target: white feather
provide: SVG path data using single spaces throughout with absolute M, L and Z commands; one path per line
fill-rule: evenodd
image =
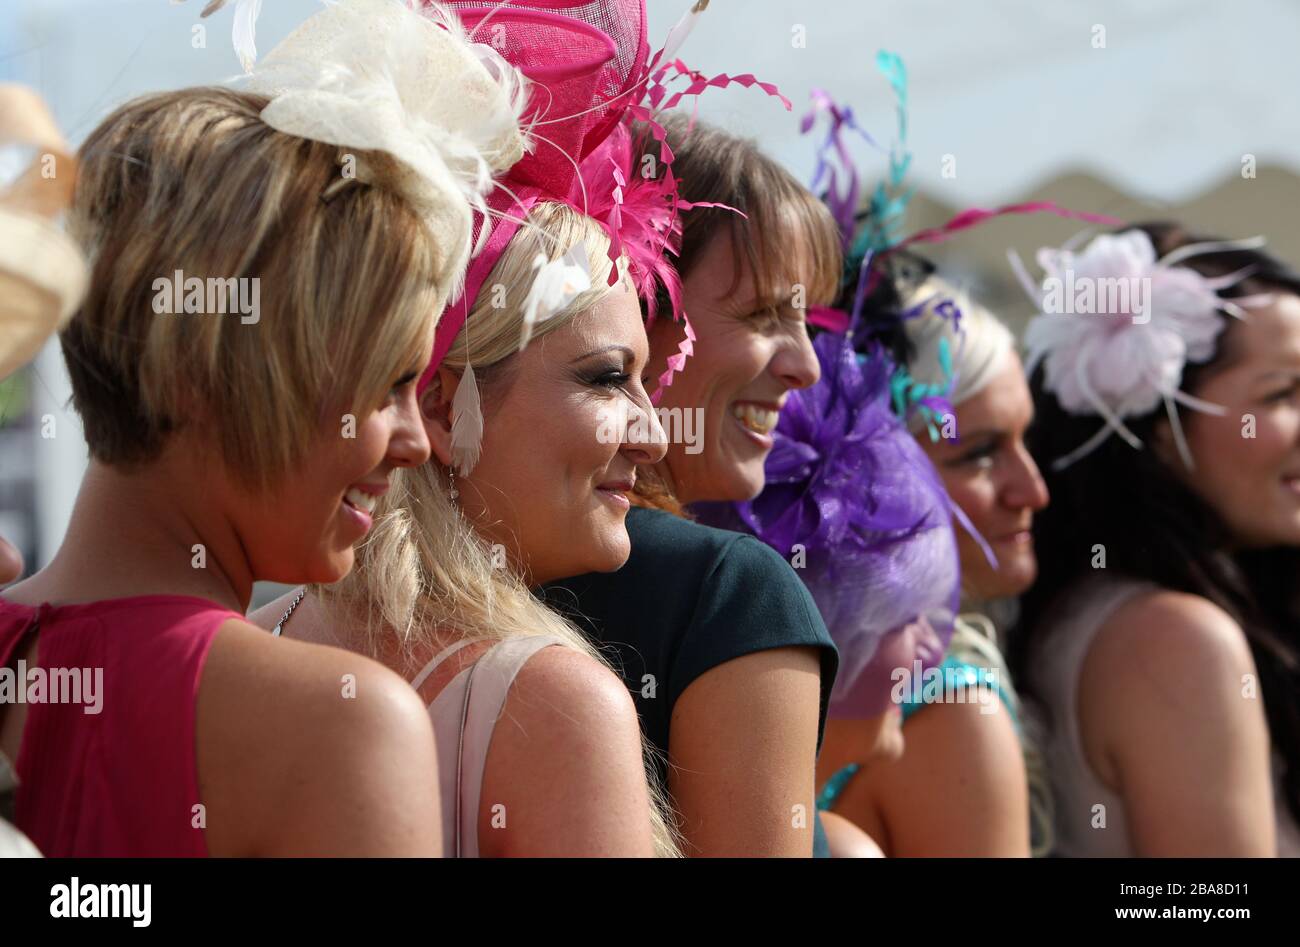
M 562 311 L 581 294 L 591 289 L 591 280 L 587 257 L 580 245 L 575 245 L 560 259 L 547 262 L 545 255 L 539 253 L 532 263 L 536 272 L 523 306 L 523 323 L 519 351 L 523 350 L 531 339 L 535 325 L 553 317 Z
M 255 40 L 255 32 L 256 22 L 261 12 L 262 0 L 240 0 L 235 11 L 232 32 L 232 40 L 236 52 L 246 73 L 251 72 L 256 61 L 257 55 Z
M 700 15 L 708 6 L 708 0 L 698 0 L 687 13 L 683 15 L 670 31 L 660 54 L 660 64 L 669 63 L 674 59 L 678 50 L 693 30 Z
M 232 31 L 232 44 L 246 74 L 251 73 L 257 58 L 255 39 L 256 22 L 261 12 L 262 0 L 236 0 Z M 200 13 L 200 18 L 205 18 L 221 10 L 228 4 L 229 0 L 209 0 Z M 184 0 L 170 0 L 174 4 Z
M 466 477 L 477 464 L 481 455 L 484 421 L 481 410 L 481 400 L 472 365 L 467 365 L 458 385 L 452 404 L 451 461 L 458 474 Z

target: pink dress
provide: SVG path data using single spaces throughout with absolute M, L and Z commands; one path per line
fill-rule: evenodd
M 39 632 L 35 662 L 25 668 L 27 713 L 15 767 L 20 783 L 14 802 L 16 824 L 47 857 L 161 857 L 206 856 L 205 816 L 198 790 L 195 737 L 196 698 L 203 667 L 215 634 L 226 620 L 243 617 L 207 600 L 189 596 L 150 595 L 63 606 L 28 606 L 0 600 L 0 666 L 15 672 L 28 637 Z M 33 683 L 44 677 L 44 695 L 33 690 Z M 80 703 L 48 702 L 57 697 L 79 699 Z M 78 696 L 74 675 L 83 686 Z

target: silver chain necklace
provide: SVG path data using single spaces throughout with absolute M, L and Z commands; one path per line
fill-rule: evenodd
M 283 626 L 288 620 L 305 595 L 306 587 L 302 586 L 299 590 L 280 620 L 274 627 L 271 632 L 273 636 L 280 636 Z

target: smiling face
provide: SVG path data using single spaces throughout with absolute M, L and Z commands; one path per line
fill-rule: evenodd
M 267 491 L 253 492 L 222 476 L 211 487 L 222 497 L 243 548 L 249 552 L 253 575 L 260 579 L 296 584 L 307 582 L 327 584 L 338 581 L 352 569 L 355 545 L 367 534 L 372 524 L 371 514 L 394 469 L 422 464 L 430 457 L 430 445 L 418 407 L 415 390 L 420 366 L 427 362 L 433 344 L 431 332 L 380 404 L 373 410 L 354 416 L 343 409 L 323 415 L 316 439 L 302 465 Z
M 481 459 L 469 475 L 456 477 L 462 512 L 491 544 L 500 543 L 531 585 L 594 571 L 611 571 L 623 565 L 631 551 L 625 521 L 638 464 L 652 464 L 663 458 L 664 438 L 641 381 L 648 354 L 639 301 L 625 283 L 599 303 L 535 340 L 503 368 L 503 375 L 483 393 L 485 424 Z M 445 418 L 432 405 L 446 400 L 435 385 L 425 395 L 425 409 L 439 455 L 444 463 Z M 439 381 L 450 386 L 447 370 L 440 370 Z
M 1047 505 L 1050 496 L 1023 439 L 1033 415 L 1033 405 L 1019 358 L 1012 351 L 1004 357 L 1004 365 L 981 391 L 955 406 L 957 438 L 932 441 L 925 431 L 917 438 L 939 473 L 948 495 L 990 545 L 998 561 L 997 568 L 991 566 L 980 547 L 965 529 L 955 523 L 964 589 L 975 598 L 988 599 L 1019 595 L 1029 588 L 1037 576 L 1037 565 L 1031 531 L 1033 514 Z
M 696 335 L 693 354 L 662 395 L 661 408 L 701 412 L 703 445 L 669 444 L 666 461 L 677 498 L 684 503 L 753 499 L 765 485 L 764 465 L 782 404 L 789 390 L 813 385 L 821 372 L 808 335 L 803 310 L 793 307 L 789 288 L 783 299 L 760 299 L 746 263 L 737 281 L 731 234 L 721 228 L 683 281 L 684 303 Z M 654 366 L 649 377 L 657 379 L 683 338 L 683 328 L 664 317 L 655 322 L 650 340 Z M 799 276 L 812 270 L 812 262 L 796 255 L 789 287 L 800 282 Z
M 1192 394 L 1226 409 L 1222 417 L 1186 408 L 1179 412 L 1196 470 L 1188 472 L 1175 452 L 1167 423 L 1157 434 L 1162 460 L 1223 518 L 1238 545 L 1246 548 L 1277 545 L 1300 546 L 1300 296 L 1278 292 L 1270 306 L 1249 309 L 1245 322 L 1231 323 L 1221 342 L 1225 347 L 1222 367 L 1216 367 Z

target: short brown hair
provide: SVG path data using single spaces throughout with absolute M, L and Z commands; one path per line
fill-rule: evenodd
M 194 88 L 137 98 L 115 111 L 85 140 L 70 226 L 90 257 L 92 271 L 87 298 L 60 338 L 92 458 L 126 468 L 156 459 L 170 433 L 201 417 L 214 422 L 213 441 L 231 472 L 248 484 L 265 485 L 301 463 L 328 410 L 372 411 L 402 372 L 422 367 L 412 361 L 427 343 L 441 293 L 433 280 L 443 256 L 423 222 L 398 194 L 352 181 L 340 189 L 339 148 L 278 132 L 259 119 L 267 98 L 220 88 Z M 254 325 L 228 314 L 158 314 L 158 282 L 174 281 L 175 272 L 208 281 L 255 278 L 260 310 Z
M 672 166 L 681 198 L 690 202 L 717 202 L 735 209 L 700 207 L 682 213 L 683 236 L 675 267 L 683 279 L 690 274 L 713 239 L 720 233 L 729 233 L 733 255 L 733 283 L 722 295 L 736 293 L 748 263 L 757 295 L 756 308 L 785 305 L 790 299 L 793 283 L 806 278 L 806 305 L 831 305 L 839 294 L 844 259 L 838 229 L 826 205 L 801 184 L 785 168 L 761 152 L 754 140 L 739 137 L 680 113 L 662 119 L 674 160 Z M 636 482 L 633 502 L 691 519 L 660 468 L 643 469 Z M 814 273 L 792 274 L 787 269 L 792 244 L 805 243 Z M 642 153 L 658 156 L 658 146 L 649 135 L 642 136 Z M 657 311 L 671 313 L 671 302 L 661 288 Z
M 753 274 L 760 306 L 782 303 L 789 300 L 790 283 L 805 275 L 786 272 L 792 242 L 805 244 L 814 269 L 805 279 L 808 305 L 830 305 L 838 295 L 843 265 L 839 231 L 827 207 L 777 162 L 763 154 L 754 140 L 737 136 L 683 114 L 673 114 L 663 121 L 674 157 L 672 168 L 684 200 L 722 203 L 742 213 L 720 208 L 697 208 L 682 213 L 682 243 L 676 266 L 683 278 L 689 274 L 714 236 L 725 228 L 730 232 L 734 255 L 734 282 L 727 292 L 736 292 L 746 262 Z

